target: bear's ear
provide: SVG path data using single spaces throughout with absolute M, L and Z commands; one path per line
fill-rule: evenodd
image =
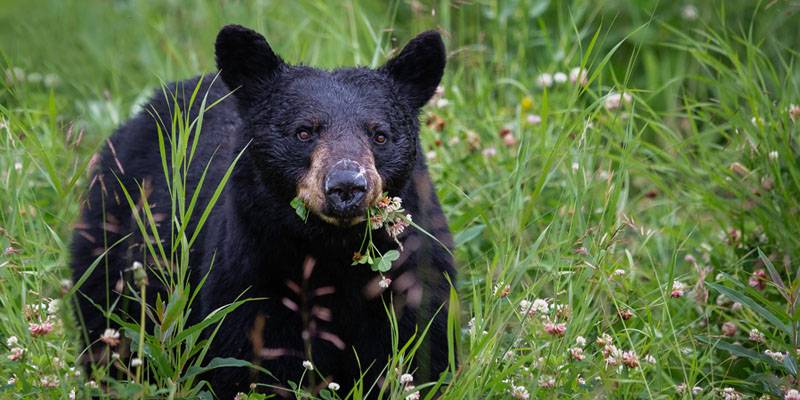
M 418 108 L 424 106 L 433 95 L 442 77 L 446 61 L 446 53 L 443 41 L 439 33 L 435 31 L 428 31 L 420 34 L 408 43 L 398 55 L 388 61 L 380 70 L 384 71 L 400 85 L 401 93 L 413 107 Z
M 280 57 L 275 54 L 263 36 L 252 30 L 239 25 L 227 25 L 221 29 L 217 36 L 215 46 L 216 61 L 222 79 L 234 93 L 242 105 L 251 103 L 261 91 L 265 90 L 266 85 L 284 63 Z

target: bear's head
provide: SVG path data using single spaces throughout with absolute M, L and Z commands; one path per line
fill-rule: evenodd
M 234 24 L 221 29 L 216 41 L 216 56 L 221 78 L 232 89 L 240 110 L 243 139 L 250 144 L 247 150 L 262 184 L 286 197 L 287 206 L 292 197 L 298 196 L 310 211 L 324 223 L 345 227 L 364 221 L 365 208 L 378 201 L 383 192 L 396 193 L 407 183 L 416 164 L 418 148 L 418 116 L 420 108 L 431 98 L 442 76 L 446 60 L 444 45 L 439 34 L 433 31 L 420 34 L 405 46 L 402 51 L 378 69 L 360 68 L 345 68 L 329 71 L 288 64 L 275 54 L 263 36 L 249 29 Z

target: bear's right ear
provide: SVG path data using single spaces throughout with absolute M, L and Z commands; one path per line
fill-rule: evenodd
M 227 25 L 218 33 L 215 45 L 215 51 L 217 64 L 222 79 L 231 90 L 235 90 L 234 95 L 240 101 L 240 105 L 250 104 L 260 92 L 264 90 L 269 82 L 284 63 L 282 59 L 274 53 L 264 37 L 255 31 L 239 25 Z

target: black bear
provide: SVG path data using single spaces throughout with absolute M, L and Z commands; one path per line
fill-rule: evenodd
M 235 368 L 219 368 L 206 375 L 216 395 L 224 399 L 249 390 L 252 383 L 260 383 L 259 388 L 282 395 L 288 381 L 298 382 L 307 359 L 324 378 L 302 384 L 319 386 L 336 381 L 345 393 L 362 375 L 366 389 L 381 377 L 393 347 L 387 306 L 393 304 L 401 343 L 429 328 L 415 359 L 415 378 L 434 381 L 448 368 L 447 303 L 455 272 L 450 250 L 452 239 L 429 176 L 419 138 L 419 111 L 435 93 L 447 60 L 441 36 L 435 31 L 421 33 L 379 69 L 356 67 L 328 71 L 284 62 L 258 32 L 231 24 L 218 33 L 215 48 L 220 79 L 206 76 L 168 85 L 173 97 L 157 94 L 139 114 L 121 127 L 106 143 L 93 170 L 93 180 L 73 239 L 71 265 L 75 279 L 88 275 L 78 294 L 79 312 L 90 342 L 96 341 L 111 324 L 98 308 L 114 307 L 119 314 L 139 315 L 137 311 L 118 302 L 134 285 L 130 280 L 131 265 L 143 263 L 146 271 L 155 267 L 144 249 L 156 239 L 138 232 L 134 217 L 145 200 L 151 209 L 149 221 L 158 223 L 161 241 L 171 246 L 173 203 L 160 152 L 158 125 L 167 136 L 176 111 L 193 118 L 199 113 L 199 101 L 177 111 L 172 105 L 189 104 L 192 96 L 208 93 L 207 104 L 217 103 L 204 112 L 202 126 L 186 175 L 187 204 L 203 175 L 196 204 L 207 204 L 227 170 L 239 156 L 229 180 L 189 253 L 191 280 L 196 283 L 208 273 L 200 292 L 196 321 L 243 295 L 252 299 L 227 316 L 210 345 L 206 359 L 232 356 L 267 368 L 271 375 Z M 381 254 L 402 247 L 400 256 L 383 276 L 364 265 L 352 265 L 354 254 L 364 242 L 367 209 L 386 199 L 383 193 L 400 198 L 416 224 L 434 238 L 412 227 L 393 238 L 384 230 L 373 231 L 372 240 Z M 289 204 L 299 198 L 310 213 L 303 220 Z M 185 232 L 193 232 L 198 222 L 194 216 Z M 136 206 L 130 206 L 121 187 L 125 187 Z M 101 256 L 99 264 L 87 275 L 87 268 Z M 148 285 L 159 291 L 158 282 L 150 277 Z

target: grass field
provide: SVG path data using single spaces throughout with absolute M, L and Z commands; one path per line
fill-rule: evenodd
M 163 83 L 214 71 L 213 43 L 217 30 L 228 22 L 257 28 L 287 61 L 329 68 L 355 64 L 377 66 L 417 32 L 436 27 L 444 33 L 449 55 L 442 96 L 424 109 L 422 137 L 431 172 L 457 242 L 458 300 L 453 305 L 462 328 L 457 339 L 460 365 L 439 390 L 442 399 L 529 398 L 800 398 L 800 325 L 800 53 L 800 4 L 796 1 L 558 1 L 535 0 L 427 2 L 219 1 L 5 1 L 0 11 L 0 183 L 0 398 L 88 398 L 94 396 L 188 398 L 209 395 L 179 367 L 173 376 L 159 375 L 149 358 L 131 379 L 113 382 L 114 392 L 101 392 L 97 385 L 111 384 L 103 370 L 89 375 L 75 364 L 81 349 L 79 324 L 71 314 L 74 287 L 67 268 L 69 239 L 89 177 L 86 166 L 105 138 Z M 384 397 L 405 398 L 402 388 Z M 345 393 L 326 392 L 318 395 L 345 397 Z

